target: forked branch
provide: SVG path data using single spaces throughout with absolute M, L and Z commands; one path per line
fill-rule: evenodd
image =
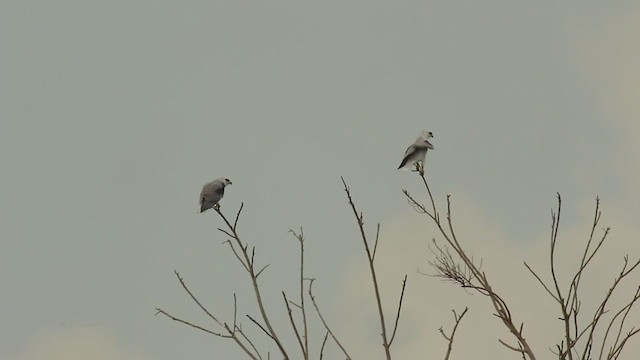
M 455 310 L 452 310 L 454 317 L 455 322 L 451 334 L 447 335 L 444 331 L 442 327 L 439 328 L 439 331 L 444 338 L 448 341 L 448 345 L 444 360 L 449 360 L 453 347 L 454 338 L 459 325 L 462 319 L 467 312 L 469 307 L 465 307 L 464 311 L 459 315 L 457 314 Z
M 379 223 L 376 234 L 376 238 L 373 252 L 371 251 L 364 227 L 363 215 L 357 209 L 353 201 L 350 189 L 345 180 L 341 178 L 350 207 L 355 217 L 366 253 L 374 289 L 381 329 L 381 333 L 386 359 L 391 360 L 391 354 L 390 347 L 396 332 L 400 315 L 402 304 L 402 296 L 403 298 L 406 282 L 406 275 L 404 280 L 399 304 L 393 333 L 390 338 L 388 335 L 377 277 L 376 271 L 374 263 L 375 257 L 375 251 L 377 250 L 379 233 Z
M 418 172 L 429 196 L 430 208 L 421 203 L 411 196 L 407 190 L 402 190 L 410 205 L 419 213 L 424 214 L 435 223 L 448 246 L 443 248 L 434 243 L 436 250 L 432 250 L 436 255 L 436 259 L 431 262 L 436 271 L 436 276 L 450 280 L 468 289 L 473 289 L 488 297 L 495 310 L 495 314 L 503 323 L 518 342 L 518 346 L 512 346 L 501 340 L 498 341 L 506 347 L 519 353 L 525 358 L 532 360 L 537 359 L 523 334 L 523 328 L 515 325 L 509 307 L 499 294 L 494 291 L 485 273 L 481 270 L 480 265 L 475 263 L 472 257 L 468 255 L 457 238 L 454 228 L 451 207 L 451 200 L 448 194 L 447 199 L 447 221 L 445 226 L 440 220 L 439 214 L 429 186 L 424 174 Z M 448 250 L 453 248 L 453 253 Z M 459 259 L 455 258 L 454 253 Z
M 624 263 L 621 270 L 615 278 L 612 285 L 601 300 L 594 313 L 586 322 L 579 316 L 582 302 L 580 295 L 581 281 L 587 269 L 605 242 L 611 228 L 605 228 L 599 240 L 594 239 L 595 231 L 601 218 L 600 201 L 597 197 L 593 220 L 590 232 L 583 250 L 579 265 L 572 276 L 567 289 L 563 290 L 558 279 L 557 270 L 556 252 L 558 241 L 558 234 L 562 204 L 561 198 L 558 193 L 558 206 L 556 211 L 552 211 L 550 246 L 550 265 L 551 285 L 547 284 L 526 262 L 526 267 L 558 305 L 564 329 L 563 341 L 556 345 L 558 359 L 564 360 L 572 360 L 576 358 L 583 360 L 591 359 L 593 349 L 599 344 L 600 349 L 598 359 L 615 359 L 622 351 L 629 338 L 635 334 L 633 327 L 624 337 L 623 332 L 628 312 L 639 299 L 638 291 L 626 305 L 618 309 L 608 322 L 601 339 L 596 338 L 596 331 L 609 311 L 608 305 L 616 290 L 624 279 L 640 265 L 640 259 L 631 265 L 626 255 L 624 259 Z M 612 340 L 609 336 L 614 328 L 617 328 L 616 335 Z M 605 354 L 605 348 L 609 348 L 609 352 Z
M 221 338 L 228 338 L 233 339 L 236 344 L 253 360 L 260 360 L 263 358 L 253 343 L 244 333 L 236 320 L 237 306 L 235 294 L 234 295 L 234 312 L 233 323 L 230 327 L 227 323 L 223 323 L 206 308 L 204 306 L 187 286 L 184 280 L 177 271 L 174 271 L 176 276 L 184 289 L 190 297 L 198 306 L 202 310 L 212 319 L 216 322 L 218 326 L 222 328 L 226 333 L 211 330 L 178 317 L 172 315 L 160 308 L 156 308 L 156 315 L 160 314 L 164 315 L 172 320 Z

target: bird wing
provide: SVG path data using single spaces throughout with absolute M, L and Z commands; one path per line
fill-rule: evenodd
M 409 167 L 416 163 L 416 162 L 423 161 L 427 151 L 430 149 L 434 149 L 433 145 L 428 141 L 426 135 L 426 131 L 416 139 L 414 143 L 409 146 L 406 151 L 402 161 L 398 169 Z
M 411 160 L 415 157 L 416 153 L 418 150 L 414 143 L 407 148 L 407 149 L 404 156 L 402 161 L 398 169 L 405 167 L 408 163 Z
M 405 152 L 404 157 L 407 158 L 410 154 L 415 153 L 415 152 L 417 149 L 417 147 L 415 143 L 409 146 Z
M 204 199 L 210 201 L 214 201 L 216 202 L 220 200 L 224 194 L 224 185 L 220 180 L 216 180 L 211 182 L 204 185 L 203 187 L 202 194 L 201 194 Z
M 204 185 L 200 196 L 200 200 L 201 212 L 212 207 L 220 201 L 224 194 L 224 185 L 220 180 L 215 180 L 211 182 Z

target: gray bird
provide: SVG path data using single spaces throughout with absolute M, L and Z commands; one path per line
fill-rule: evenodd
M 201 213 L 211 208 L 219 208 L 219 202 L 222 198 L 224 194 L 225 187 L 233 183 L 227 178 L 222 177 L 215 180 L 204 185 L 200 195 L 200 211 Z
M 406 151 L 403 159 L 398 169 L 403 169 L 407 170 L 415 165 L 416 168 L 423 176 L 424 172 L 424 162 L 426 154 L 429 149 L 434 149 L 433 145 L 427 140 L 433 137 L 432 132 L 423 131 L 413 144 L 408 147 Z

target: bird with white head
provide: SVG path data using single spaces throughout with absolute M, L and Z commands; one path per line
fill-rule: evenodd
M 429 131 L 423 131 L 415 141 L 415 142 L 408 147 L 401 163 L 398 169 L 408 170 L 415 166 L 415 170 L 419 171 L 421 175 L 424 175 L 424 163 L 428 149 L 434 150 L 434 146 L 427 140 L 433 137 L 433 133 Z
M 200 211 L 201 213 L 209 209 L 214 208 L 219 209 L 219 202 L 222 198 L 224 194 L 225 187 L 233 183 L 227 178 L 222 177 L 215 180 L 211 182 L 205 184 L 202 189 L 200 196 Z

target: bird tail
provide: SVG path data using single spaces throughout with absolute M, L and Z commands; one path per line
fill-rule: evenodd
M 200 209 L 200 213 L 201 213 L 213 207 L 213 204 L 212 204 L 208 202 L 204 202 L 204 200 L 201 204 Z
M 406 157 L 401 163 L 398 168 L 398 170 L 401 169 L 406 166 L 407 162 L 407 161 Z

